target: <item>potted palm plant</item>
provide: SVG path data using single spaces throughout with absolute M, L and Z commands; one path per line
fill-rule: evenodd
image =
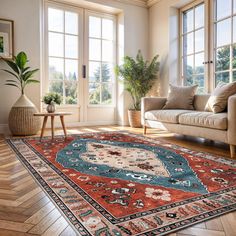
M 132 108 L 128 110 L 128 114 L 129 122 L 131 127 L 141 127 L 141 111 L 140 113 L 141 105 L 141 98 L 145 96 L 150 90 L 154 84 L 155 80 L 156 80 L 159 69 L 158 54 L 150 62 L 144 59 L 140 50 L 139 50 L 137 55 L 135 59 L 129 56 L 125 56 L 123 65 L 116 67 L 116 74 L 122 78 L 120 80 L 124 85 L 125 90 L 131 95 L 132 101 Z
M 38 83 L 40 81 L 33 79 L 34 74 L 39 70 L 37 69 L 32 70 L 28 65 L 28 60 L 27 56 L 25 52 L 21 52 L 17 54 L 17 56 L 10 60 L 2 58 L 1 59 L 7 63 L 11 70 L 3 69 L 6 73 L 8 73 L 12 78 L 6 80 L 5 85 L 12 86 L 20 90 L 21 96 L 16 102 L 11 109 L 8 120 L 9 125 L 9 129 L 10 129 L 13 135 L 29 135 L 36 134 L 40 128 L 40 121 L 38 117 L 34 117 L 33 114 L 37 112 L 35 105 L 26 97 L 25 93 L 25 89 L 29 84 Z

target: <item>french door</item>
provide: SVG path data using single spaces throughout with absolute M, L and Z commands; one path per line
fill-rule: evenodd
M 116 21 L 115 16 L 102 13 L 94 12 L 81 8 L 48 2 L 45 7 L 45 70 L 44 93 L 49 92 L 55 92 L 60 94 L 63 99 L 63 103 L 59 109 L 62 110 L 69 110 L 73 111 L 72 121 L 75 122 L 105 124 L 115 122 L 116 88 L 116 83 L 114 73 L 114 68 L 116 61 Z

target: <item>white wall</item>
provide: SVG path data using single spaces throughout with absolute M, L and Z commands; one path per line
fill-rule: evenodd
M 30 59 L 30 65 L 34 68 L 42 68 L 41 59 L 41 37 L 40 26 L 41 22 L 40 19 L 42 7 L 42 0 L 0 0 L 0 18 L 6 18 L 14 20 L 15 26 L 15 38 L 14 36 L 15 53 L 21 51 L 25 51 L 28 55 Z M 148 38 L 149 34 L 148 29 L 148 9 L 132 5 L 125 4 L 110 0 L 87 0 L 90 2 L 98 3 L 117 8 L 123 11 L 124 23 L 124 55 L 128 55 L 135 56 L 138 50 L 141 49 L 145 57 L 148 57 Z M 0 132 L 3 125 L 7 124 L 8 115 L 12 105 L 15 103 L 20 94 L 16 89 L 4 86 L 4 82 L 8 75 L 1 71 L 0 74 Z M 27 89 L 26 94 L 35 104 L 40 109 L 41 101 L 40 94 L 41 92 L 40 85 L 33 85 Z M 120 96 L 121 108 L 125 111 L 120 112 L 121 116 L 119 116 L 119 122 L 123 124 L 127 124 L 127 118 L 125 110 L 129 107 L 130 103 L 129 97 L 126 95 L 121 97 Z M 40 73 L 38 73 L 36 78 L 40 79 Z M 3 63 L 0 63 L 0 68 L 4 67 Z
M 34 68 L 40 68 L 40 0 L 0 0 L 0 18 L 14 20 L 14 43 L 15 53 L 21 51 L 25 51 L 28 55 L 30 59 L 30 65 Z M 12 105 L 15 103 L 20 94 L 16 88 L 7 86 L 4 85 L 6 79 L 10 77 L 4 71 L 0 71 L 0 126 L 7 124 L 8 115 Z M 28 88 L 26 92 L 27 96 L 31 99 L 38 108 L 40 107 L 40 85 L 34 85 Z M 0 62 L 0 67 L 1 69 L 5 67 L 5 63 Z M 35 78 L 40 79 L 40 73 L 38 73 Z
M 178 37 L 179 25 L 178 9 L 192 1 L 190 0 L 161 0 L 149 9 L 149 46 L 150 44 L 149 53 L 150 57 L 151 57 L 159 53 L 160 57 L 160 74 L 158 84 L 159 84 L 158 95 L 162 96 L 166 96 L 168 92 L 169 83 L 176 84 L 181 84 L 181 81 L 179 77 L 179 41 Z

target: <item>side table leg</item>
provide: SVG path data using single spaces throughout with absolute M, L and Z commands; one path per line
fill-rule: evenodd
M 51 127 L 52 139 L 54 139 L 54 116 L 51 116 Z
M 43 137 L 46 125 L 48 117 L 49 116 L 44 116 L 43 124 L 42 127 L 41 131 L 40 140 L 41 142 L 42 137 Z
M 62 125 L 65 137 L 66 139 L 67 137 L 67 133 L 64 121 L 64 116 L 60 116 L 61 124 Z

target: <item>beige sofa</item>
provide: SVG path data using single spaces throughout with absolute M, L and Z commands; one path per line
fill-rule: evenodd
M 176 109 L 166 110 L 162 109 L 166 102 L 166 98 L 159 97 L 147 98 L 148 97 L 142 98 L 141 112 L 142 118 L 142 124 L 144 128 L 144 134 L 146 134 L 147 127 L 155 128 L 159 128 L 168 130 L 174 133 L 179 133 L 179 134 L 195 136 L 212 140 L 220 141 L 230 145 L 231 158 L 235 156 L 236 146 L 236 95 L 232 96 L 228 99 L 228 105 L 227 112 L 219 113 L 205 112 L 204 109 L 210 95 L 196 95 L 194 98 L 194 104 L 195 110 L 184 110 Z

